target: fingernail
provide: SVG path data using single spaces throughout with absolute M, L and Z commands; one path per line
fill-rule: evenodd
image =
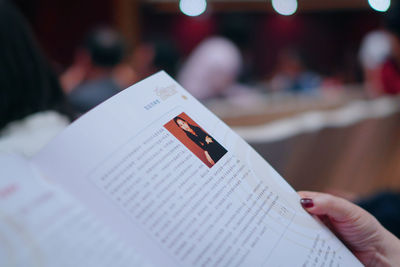
M 312 208 L 314 205 L 313 200 L 309 198 L 302 198 L 300 201 L 301 205 L 305 208 Z

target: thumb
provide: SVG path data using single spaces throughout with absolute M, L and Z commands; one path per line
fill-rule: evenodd
M 326 215 L 338 222 L 344 222 L 349 220 L 358 218 L 362 213 L 361 208 L 354 204 L 344 199 L 327 194 L 323 193 L 304 191 L 298 192 L 301 197 L 301 203 L 304 208 L 310 213 L 316 215 Z

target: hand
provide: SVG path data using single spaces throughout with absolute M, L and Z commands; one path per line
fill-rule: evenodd
M 206 158 L 211 165 L 214 165 L 215 163 L 209 154 L 208 151 L 205 151 L 204 153 L 206 157 Z
M 396 266 L 400 265 L 400 240 L 384 228 L 371 214 L 354 204 L 346 200 L 328 194 L 312 192 L 304 192 L 298 192 L 302 198 L 301 203 L 306 210 L 311 214 L 316 215 L 341 239 L 361 262 L 367 266 Z
M 206 136 L 205 140 L 207 144 L 209 144 L 213 142 L 212 138 L 208 136 Z

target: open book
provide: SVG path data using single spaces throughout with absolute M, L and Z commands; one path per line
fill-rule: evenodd
M 9 156 L 0 156 L 0 266 L 236 266 L 362 266 L 347 248 L 324 226 L 304 211 L 299 203 L 299 196 L 272 167 L 243 140 L 164 72 L 160 72 L 134 85 L 87 113 L 65 130 L 30 160 Z

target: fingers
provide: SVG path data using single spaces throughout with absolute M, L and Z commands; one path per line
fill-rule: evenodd
M 341 198 L 336 197 L 328 194 L 314 192 L 302 191 L 298 192 L 301 197 L 301 203 L 304 208 L 310 213 L 316 215 L 326 215 L 338 222 L 351 220 L 353 218 L 357 218 L 360 214 L 361 208 L 350 202 Z

